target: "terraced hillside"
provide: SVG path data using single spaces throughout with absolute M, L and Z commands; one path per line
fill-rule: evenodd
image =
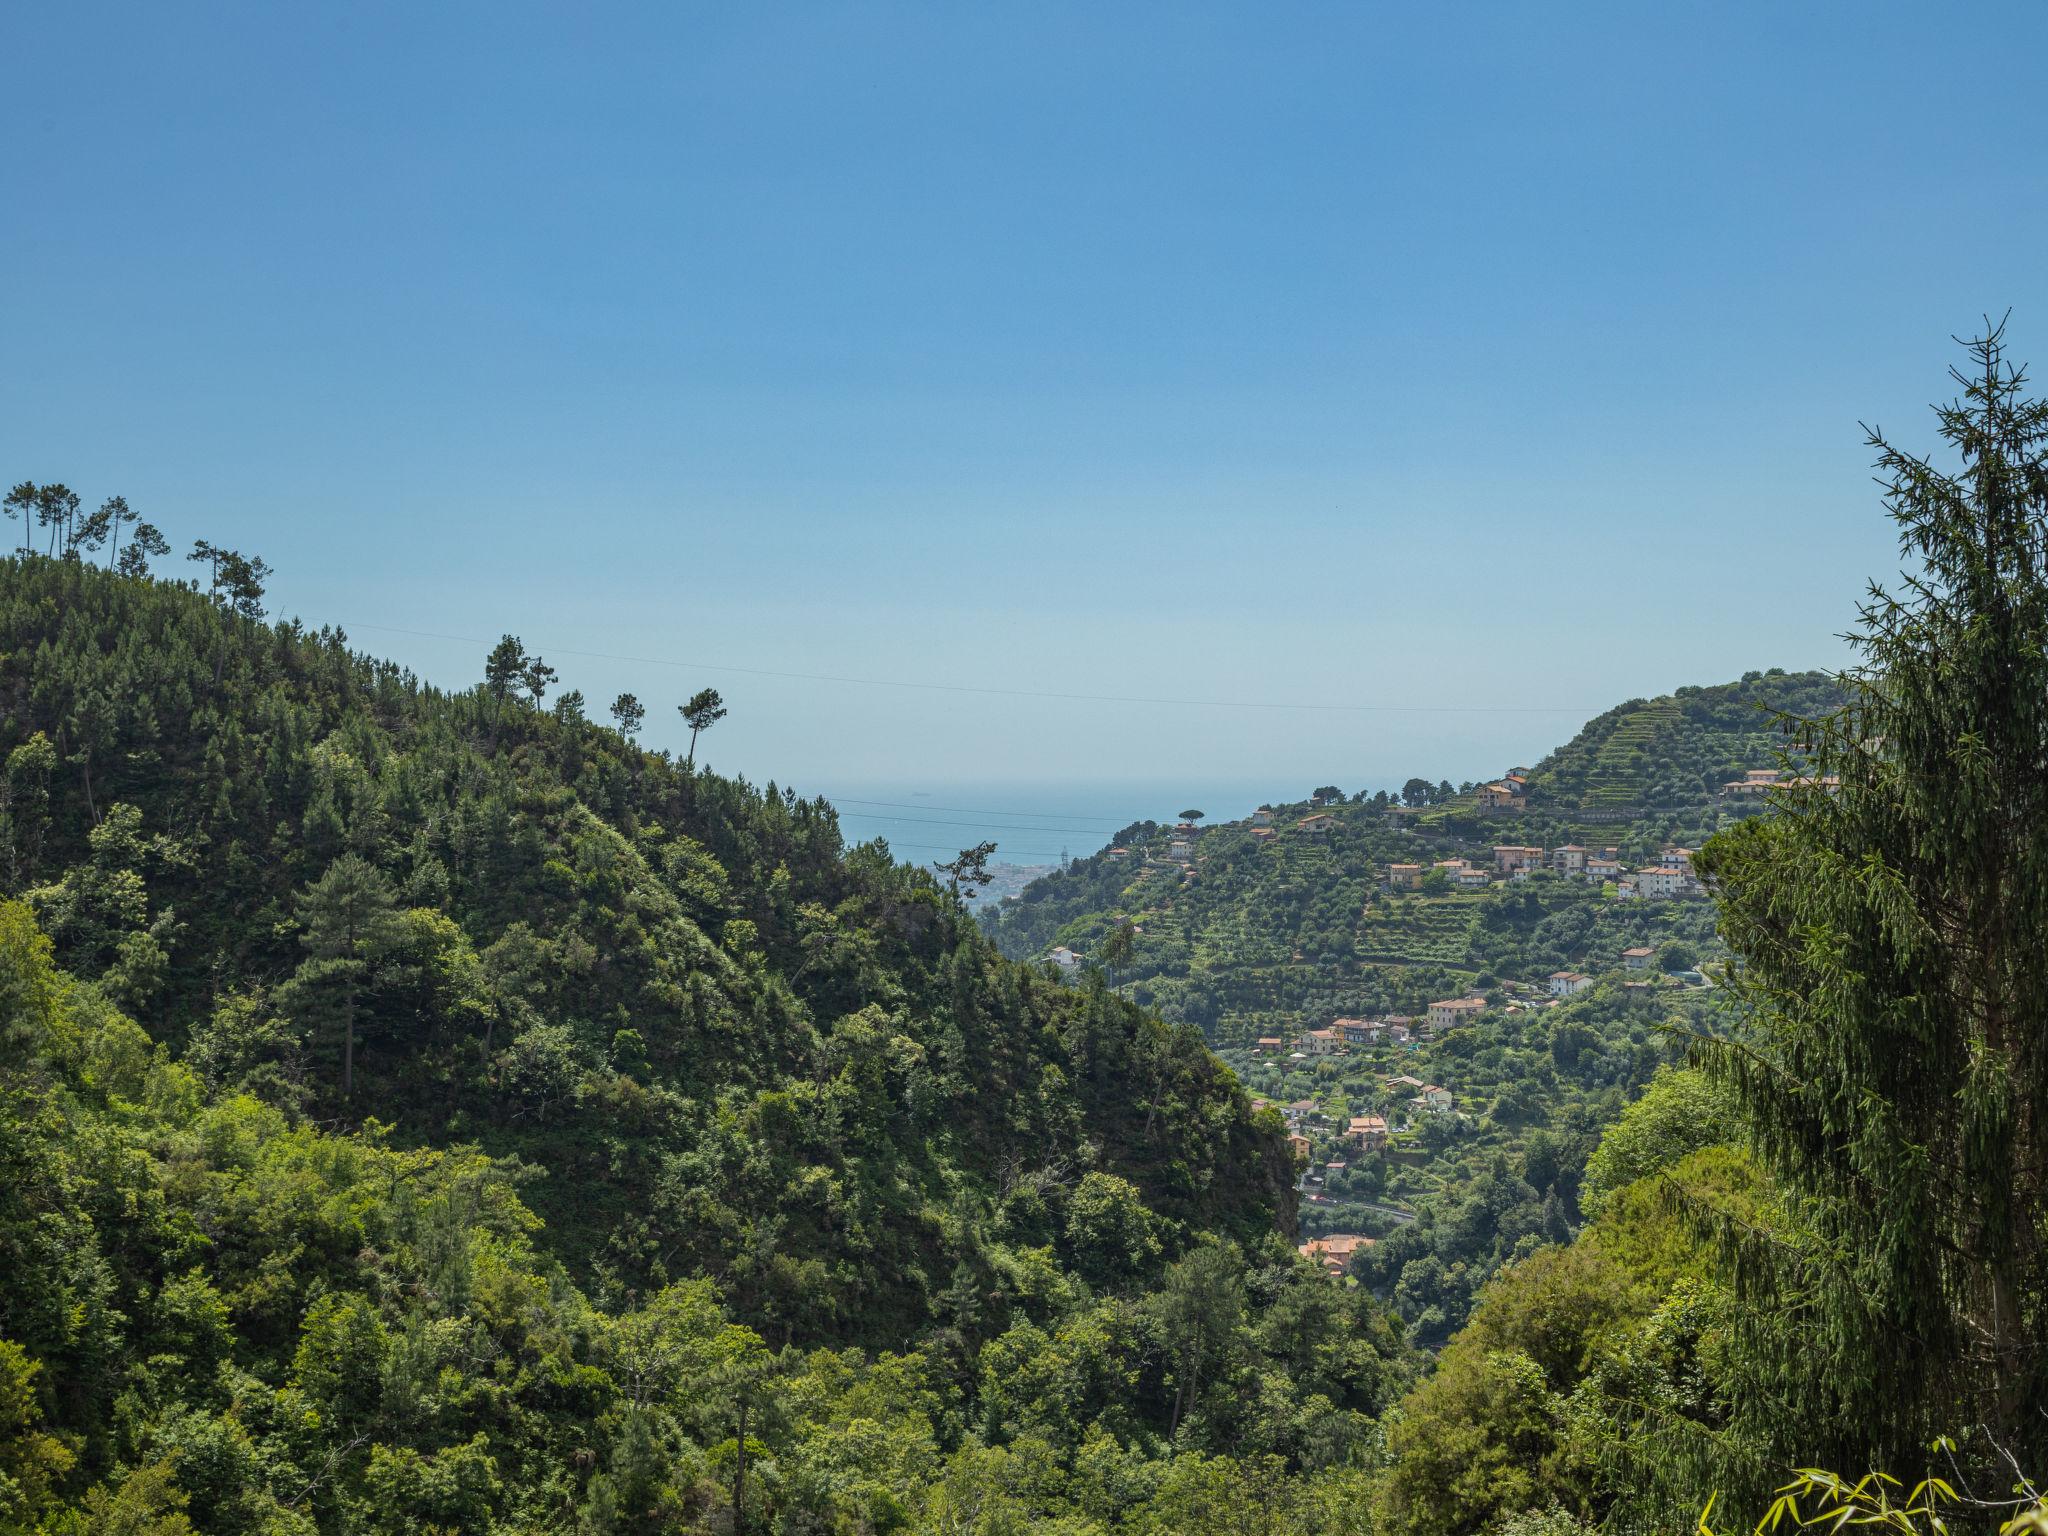
M 1726 806 L 1720 788 L 1749 769 L 1774 767 L 1792 744 L 1776 726 L 1780 715 L 1810 716 L 1825 713 L 1841 701 L 1840 687 L 1828 674 L 1772 671 L 1721 686 L 1683 688 L 1670 697 L 1628 702 L 1592 720 L 1570 741 L 1540 762 L 1531 773 L 1530 815 L 1535 821 L 1575 827 L 1640 826 L 1660 834 L 1669 826 L 1707 827 Z
M 1531 770 L 1527 805 L 1517 814 L 1484 813 L 1472 788 L 1424 811 L 1390 812 L 1365 795 L 1321 808 L 1332 820 L 1325 835 L 1309 835 L 1295 825 L 1316 806 L 1275 805 L 1270 830 L 1233 822 L 1200 831 L 1188 866 L 1168 860 L 1168 829 L 1144 822 L 1119 835 L 1123 855 L 1098 854 L 1037 882 L 984 914 L 984 922 L 1006 953 L 1027 960 L 1061 943 L 1087 955 L 1117 926 L 1133 924 L 1133 951 L 1112 974 L 1127 996 L 1204 1028 L 1220 1047 L 1325 1023 L 1335 1014 L 1417 1009 L 1436 997 L 1505 980 L 1542 981 L 1552 969 L 1612 965 L 1622 948 L 1673 941 L 1711 946 L 1711 916 L 1700 903 L 1615 903 L 1578 882 L 1550 879 L 1474 893 L 1388 891 L 1387 864 L 1463 858 L 1490 867 L 1494 844 L 1615 846 L 1626 863 L 1648 862 L 1667 842 L 1695 846 L 1728 819 L 1755 813 L 1760 801 L 1725 797 L 1721 787 L 1750 769 L 1777 766 L 1789 743 L 1775 723 L 1782 714 L 1821 714 L 1839 703 L 1839 686 L 1824 674 L 1772 671 L 1656 699 L 1630 701 L 1600 715 Z

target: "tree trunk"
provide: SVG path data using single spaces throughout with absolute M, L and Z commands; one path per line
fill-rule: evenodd
M 352 1097 L 353 1083 L 353 1065 L 355 990 L 352 982 L 345 992 L 344 1005 L 345 1038 L 344 1043 L 344 1097 Z
M 745 1525 L 744 1491 L 747 1465 L 747 1451 L 746 1440 L 748 1409 L 746 1400 L 743 1395 L 739 1401 L 733 1500 L 733 1536 L 743 1536 Z

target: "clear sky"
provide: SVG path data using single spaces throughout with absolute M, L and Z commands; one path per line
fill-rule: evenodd
M 517 632 L 596 702 L 630 687 L 651 705 L 651 741 L 680 745 L 673 701 L 712 683 L 733 709 L 703 749 L 717 767 L 836 793 L 910 785 L 1313 784 L 1479 776 L 1534 757 L 1611 703 L 1762 667 L 1836 664 L 1861 582 L 1895 567 L 1858 420 L 1924 442 L 1955 334 L 2010 306 L 2017 352 L 2048 366 L 2048 6 L 1734 4 L 516 5 L 11 5 L 0 22 L 9 83 L 0 149 L 0 477 L 67 480 L 92 503 L 117 490 L 182 544 L 204 536 L 269 558 L 276 605 L 459 687 L 500 632 Z M 1428 708 L 1428 713 L 1121 703 L 1033 695 Z

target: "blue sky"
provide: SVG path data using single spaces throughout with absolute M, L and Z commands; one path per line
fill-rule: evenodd
M 2048 98 L 2032 79 L 2048 41 L 2042 6 L 1744 5 L 14 6 L 0 27 L 12 79 L 0 179 L 12 217 L 0 257 L 0 473 L 122 494 L 182 543 L 201 536 L 260 552 L 276 566 L 275 604 L 457 686 L 478 674 L 483 642 L 516 631 L 595 700 L 631 687 L 674 745 L 673 701 L 710 682 L 733 706 L 704 751 L 718 767 L 831 792 L 890 786 L 1383 783 L 1416 772 L 1466 779 L 1535 756 L 1612 702 L 1765 667 L 1835 664 L 1861 582 L 1895 566 L 1857 421 L 1924 443 L 1954 334 L 2011 305 L 2017 353 L 2048 363 Z M 776 673 L 1165 700 L 1428 706 L 1431 714 L 1122 704 L 820 682 Z

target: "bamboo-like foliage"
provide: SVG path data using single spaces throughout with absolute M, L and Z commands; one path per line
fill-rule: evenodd
M 2027 398 L 2024 375 L 2007 363 L 2000 326 L 1971 342 L 1959 400 L 1937 410 L 1946 463 L 1912 455 L 1870 433 L 1909 573 L 1895 593 L 1873 585 L 1861 609 L 1850 705 L 1827 719 L 1785 722 L 1811 760 L 1811 773 L 1780 793 L 1777 811 L 1713 840 L 1699 862 L 1720 898 L 1747 1027 L 1710 1053 L 1710 1064 L 1737 1090 L 1753 1148 L 1785 1192 L 1788 1226 L 1722 1233 L 1740 1305 L 1733 1358 L 1736 1420 L 1785 1461 L 1896 1464 L 1941 1431 L 1958 1431 L 1986 1457 L 1995 1445 L 2038 1467 L 2048 1451 L 2048 1125 L 2048 404 Z

